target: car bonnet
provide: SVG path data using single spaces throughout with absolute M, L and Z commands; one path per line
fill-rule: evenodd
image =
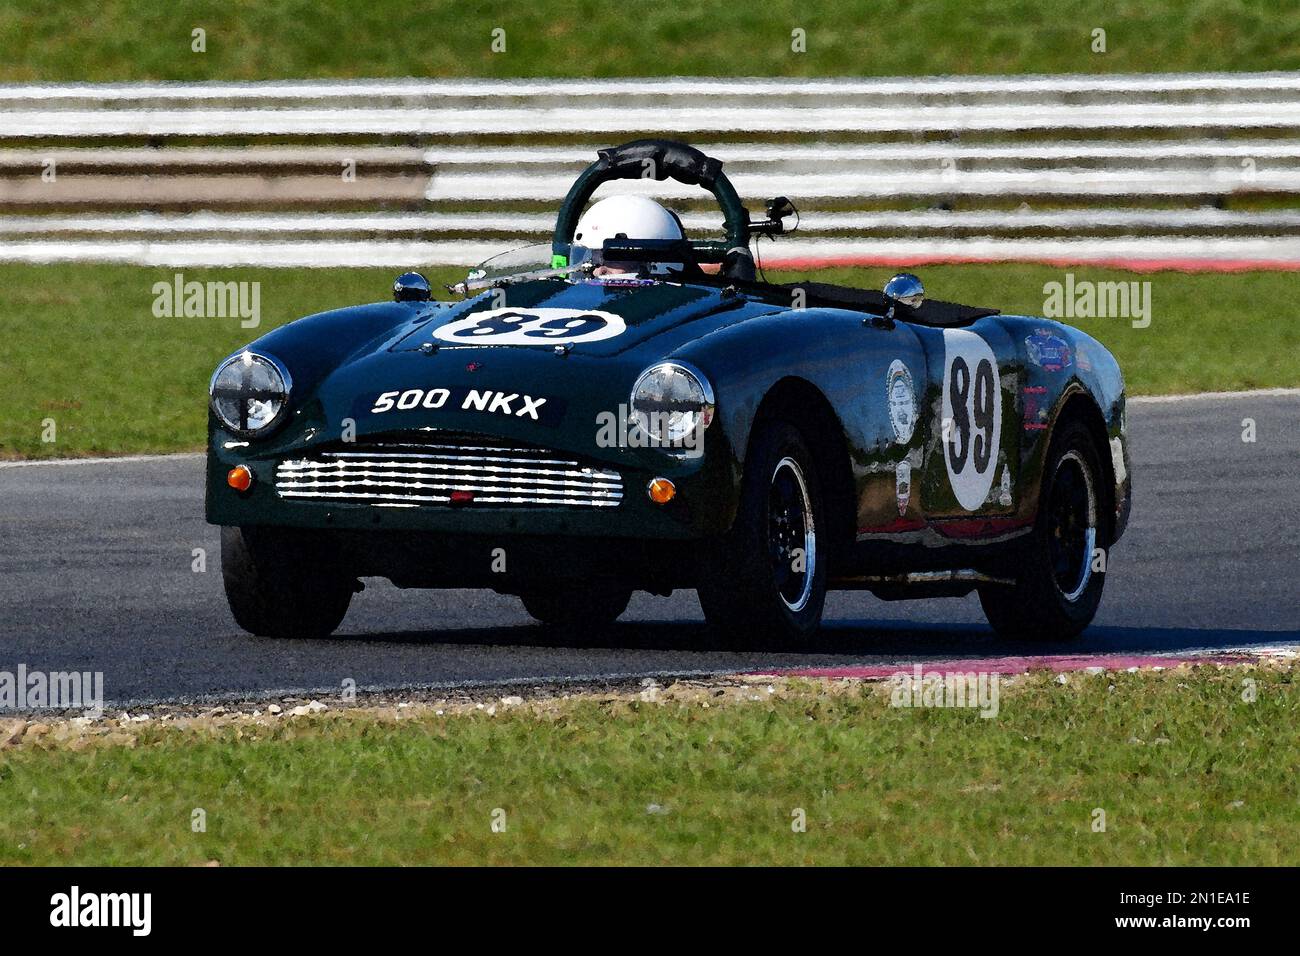
M 393 351 L 413 351 L 433 347 L 477 350 L 488 348 L 563 348 L 582 355 L 607 356 L 619 355 L 654 337 L 676 329 L 684 333 L 676 338 L 692 338 L 753 315 L 778 309 L 712 288 L 635 279 L 579 281 L 543 280 L 492 290 L 439 312 L 393 345 Z

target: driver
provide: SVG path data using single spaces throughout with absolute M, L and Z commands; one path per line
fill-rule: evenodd
M 665 275 L 672 271 L 682 271 L 682 263 L 638 262 L 603 262 L 602 249 L 606 239 L 621 238 L 636 240 L 661 239 L 684 239 L 684 230 L 676 214 L 651 199 L 630 195 L 617 195 L 602 199 L 590 206 L 579 219 L 571 246 L 570 264 L 577 264 L 589 260 L 596 264 L 592 274 L 598 276 L 640 274 L 642 270 L 651 275 Z

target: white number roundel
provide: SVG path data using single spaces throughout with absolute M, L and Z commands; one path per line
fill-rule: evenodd
M 556 308 L 501 308 L 471 314 L 433 330 L 433 336 L 440 341 L 457 344 L 505 345 L 543 345 L 594 342 L 614 337 L 627 330 L 623 319 L 615 314 L 603 311 Z
M 944 345 L 944 377 L 942 395 L 942 440 L 947 471 L 952 489 L 960 506 L 967 511 L 976 511 L 983 505 L 989 493 L 997 467 L 1001 427 L 1001 391 L 996 357 L 987 342 L 969 330 L 948 329 L 943 331 Z

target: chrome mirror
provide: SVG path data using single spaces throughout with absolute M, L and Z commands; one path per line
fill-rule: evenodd
M 394 281 L 393 292 L 395 301 L 429 301 L 431 297 L 431 288 L 426 278 L 417 272 L 409 272 L 401 275 Z
M 892 306 L 896 304 L 901 304 L 909 309 L 916 309 L 923 303 L 925 294 L 922 282 L 916 275 L 908 273 L 900 273 L 893 276 L 885 285 L 882 293 Z

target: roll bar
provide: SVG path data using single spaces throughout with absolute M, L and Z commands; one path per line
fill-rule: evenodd
M 598 158 L 574 182 L 560 208 L 552 240 L 552 263 L 557 269 L 568 265 L 572 242 L 580 216 L 591 196 L 600 185 L 613 180 L 650 178 L 659 181 L 672 179 L 685 185 L 699 185 L 711 192 L 716 199 L 724 217 L 726 237 L 724 241 L 694 241 L 689 244 L 697 262 L 727 263 L 742 271 L 752 270 L 752 259 L 749 252 L 750 218 L 734 187 L 722 171 L 722 162 L 686 144 L 670 140 L 644 139 L 598 151 Z

